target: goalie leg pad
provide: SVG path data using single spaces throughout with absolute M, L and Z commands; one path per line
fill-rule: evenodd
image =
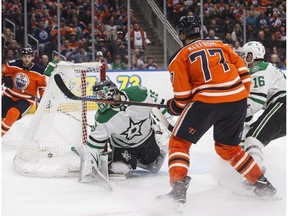
M 98 170 L 99 170 L 100 160 L 100 154 L 97 152 L 89 151 L 89 149 L 85 146 L 83 145 L 82 144 L 78 150 L 78 151 L 80 158 L 80 165 L 79 182 L 93 182 L 95 179 L 95 172 L 93 172 L 93 169 Z
M 113 174 L 123 174 L 125 175 L 132 170 L 131 166 L 130 165 L 125 163 L 121 161 L 116 161 L 118 162 L 114 162 L 110 163 L 109 168 L 109 172 Z
M 146 165 L 143 164 L 139 161 L 137 161 L 137 166 L 143 169 L 151 171 L 153 174 L 157 174 L 161 168 L 165 160 L 165 158 L 167 154 L 167 153 L 162 150 L 160 150 L 160 154 L 157 159 L 150 164 Z

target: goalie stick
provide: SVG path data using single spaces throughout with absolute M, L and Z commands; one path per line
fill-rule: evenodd
M 96 102 L 101 103 L 108 103 L 116 105 L 125 104 L 129 105 L 144 106 L 162 108 L 166 108 L 167 106 L 163 104 L 144 103 L 140 102 L 127 101 L 111 100 L 100 99 L 89 97 L 80 97 L 75 95 L 68 89 L 63 80 L 59 74 L 55 74 L 54 77 L 56 83 L 59 88 L 69 99 L 74 100 L 80 100 Z
M 78 118 L 72 115 L 71 114 L 64 111 L 60 109 L 58 109 L 56 110 L 63 114 L 79 122 L 80 122 L 82 121 Z M 86 122 L 86 126 L 89 126 L 87 127 L 93 128 L 94 126 L 87 123 Z
M 174 126 L 170 124 L 159 109 L 153 108 L 152 109 L 152 113 L 155 118 L 162 124 L 171 132 L 173 131 L 174 127 Z

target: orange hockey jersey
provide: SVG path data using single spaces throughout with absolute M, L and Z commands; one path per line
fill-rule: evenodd
M 170 77 L 174 93 L 174 99 L 177 106 L 183 108 L 191 101 L 200 101 L 206 103 L 221 103 L 237 101 L 248 97 L 250 89 L 250 77 L 245 62 L 232 50 L 228 44 L 223 44 L 222 41 L 216 40 L 197 40 L 190 43 L 178 51 L 171 59 L 169 66 Z
M 33 64 L 28 68 L 24 68 L 21 60 L 14 60 L 2 66 L 2 78 L 5 76 L 11 76 L 13 81 L 13 89 L 6 88 L 3 94 L 11 98 L 15 101 L 22 99 L 26 99 L 31 104 L 35 104 L 35 100 L 32 96 L 28 95 L 31 94 L 37 97 L 37 93 L 39 92 L 41 98 L 45 90 L 46 84 L 46 78 L 44 74 L 45 68 L 38 65 Z M 27 94 L 20 90 L 24 90 Z

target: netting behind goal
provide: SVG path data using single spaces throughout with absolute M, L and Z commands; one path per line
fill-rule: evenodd
M 66 97 L 59 89 L 54 80 L 54 74 L 60 74 L 68 88 L 76 95 L 81 96 L 92 96 L 92 87 L 96 80 L 100 78 L 100 71 L 101 63 L 87 63 L 75 64 L 61 61 L 58 65 L 50 78 L 44 95 L 39 106 L 28 127 L 22 142 L 22 145 L 18 147 L 16 155 L 14 159 L 14 165 L 17 172 L 21 174 L 42 177 L 53 177 L 78 176 L 80 162 L 79 157 L 76 153 L 71 150 L 72 146 L 77 149 L 81 144 L 86 142 L 87 136 L 94 122 L 94 118 L 97 108 L 97 104 L 93 102 L 87 102 L 71 100 Z M 102 77 L 106 70 L 102 69 Z

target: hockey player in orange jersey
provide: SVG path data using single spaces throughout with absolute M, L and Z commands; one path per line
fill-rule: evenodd
M 174 98 L 170 99 L 167 103 L 169 113 L 173 115 L 180 115 L 176 123 L 169 142 L 169 158 L 168 162 L 170 181 L 172 187 L 172 191 L 163 197 L 172 197 L 178 203 L 186 203 L 186 194 L 191 178 L 187 176 L 190 162 L 189 149 L 192 143 L 196 144 L 198 140 L 202 137 L 211 126 L 214 126 L 213 132 L 216 153 L 223 159 L 229 162 L 234 169 L 254 185 L 254 193 L 259 196 L 273 196 L 277 191 L 263 175 L 261 170 L 252 157 L 239 146 L 242 131 L 247 109 L 247 99 L 250 88 L 250 76 L 247 68 L 243 60 L 227 45 L 218 40 L 200 40 L 201 25 L 199 17 L 193 16 L 185 16 L 180 18 L 179 22 L 177 26 L 179 37 L 185 46 L 173 55 L 169 64 L 169 71 L 174 93 Z
M 21 60 L 14 60 L 2 66 L 2 83 L 6 88 L 3 93 L 2 98 L 2 136 L 5 135 L 15 122 L 23 116 L 28 113 L 32 106 L 37 102 L 35 98 L 39 92 L 41 98 L 43 94 L 46 86 L 46 79 L 44 73 L 45 68 L 35 64 L 32 62 L 33 58 L 34 50 L 30 47 L 24 47 L 21 52 L 22 55 Z

